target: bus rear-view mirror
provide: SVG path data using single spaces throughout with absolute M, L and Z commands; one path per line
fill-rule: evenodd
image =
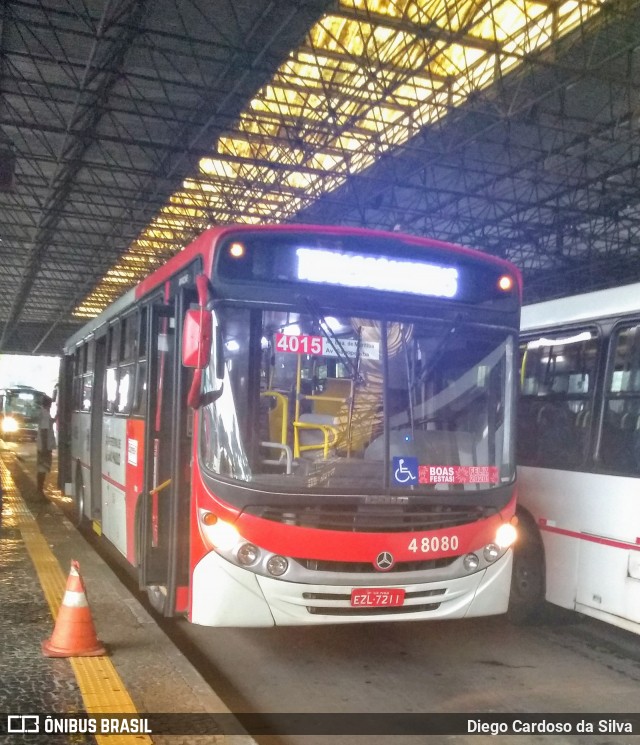
M 200 308 L 188 309 L 184 318 L 182 344 L 182 362 L 185 367 L 203 369 L 209 364 L 211 351 L 213 325 L 211 312 Z

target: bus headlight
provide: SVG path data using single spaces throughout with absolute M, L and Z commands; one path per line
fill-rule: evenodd
M 261 553 L 258 547 L 250 543 L 245 543 L 238 549 L 237 556 L 238 562 L 244 566 L 249 566 L 256 563 L 260 557 Z
M 510 547 L 517 540 L 517 528 L 511 523 L 503 523 L 498 529 L 496 533 L 495 543 L 497 544 L 500 549 L 505 549 Z
M 287 571 L 288 567 L 288 561 L 285 557 L 278 555 L 271 556 L 266 565 L 268 572 L 272 575 L 278 577 L 283 575 Z
M 499 557 L 501 553 L 501 549 L 496 543 L 486 545 L 483 551 L 484 557 L 487 562 L 492 563 L 496 561 Z
M 478 568 L 479 564 L 479 559 L 477 555 L 473 553 L 470 553 L 465 556 L 463 560 L 463 565 L 467 571 L 474 571 Z
M 6 433 L 13 433 L 17 432 L 19 428 L 17 420 L 11 416 L 4 416 L 2 423 L 2 431 Z
M 203 536 L 209 545 L 223 551 L 227 551 L 231 549 L 238 543 L 240 536 L 237 529 L 231 524 L 218 519 L 213 513 L 207 511 L 201 510 L 200 515 L 201 528 Z

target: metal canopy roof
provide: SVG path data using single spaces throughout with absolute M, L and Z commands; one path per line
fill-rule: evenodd
M 59 353 L 64 338 L 210 225 L 233 222 L 327 222 L 403 230 L 461 243 L 514 260 L 525 273 L 525 299 L 533 300 L 640 279 L 640 190 L 638 180 L 640 152 L 640 2 L 631 0 L 224 0 L 5 0 L 0 18 L 0 352 Z

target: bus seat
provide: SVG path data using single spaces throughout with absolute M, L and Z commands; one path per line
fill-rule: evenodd
M 576 419 L 576 426 L 579 428 L 588 428 L 591 423 L 591 409 L 587 407 L 578 412 Z
M 564 406 L 563 402 L 547 402 L 540 409 L 537 416 L 538 432 L 538 452 L 539 464 L 549 467 L 558 468 L 575 466 L 581 460 L 581 445 L 576 439 L 575 421 L 572 413 Z
M 640 418 L 635 412 L 627 411 L 619 412 L 608 408 L 605 413 L 600 450 L 600 456 L 603 463 L 607 466 L 623 472 L 637 473 L 640 468 L 640 439 L 638 435 L 638 422 Z
M 620 429 L 623 431 L 632 431 L 636 429 L 636 415 L 628 411 L 623 413 L 620 419 Z

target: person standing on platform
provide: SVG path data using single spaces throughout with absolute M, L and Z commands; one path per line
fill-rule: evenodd
M 44 496 L 44 487 L 46 478 L 52 467 L 52 452 L 56 445 L 54 426 L 54 422 L 50 412 L 52 403 L 52 399 L 45 395 L 42 400 L 37 439 L 37 490 L 40 496 Z

